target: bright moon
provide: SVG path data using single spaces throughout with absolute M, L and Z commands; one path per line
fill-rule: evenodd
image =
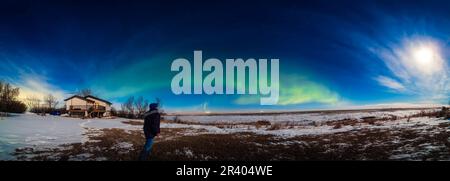
M 434 52 L 432 48 L 426 47 L 422 47 L 415 51 L 414 56 L 417 62 L 421 64 L 427 64 L 432 63 L 434 56 L 435 53 Z
M 441 71 L 444 66 L 445 68 L 444 61 L 440 54 L 439 47 L 436 43 L 419 41 L 418 42 L 414 42 L 410 44 L 409 53 L 408 51 L 409 56 L 405 60 L 405 66 L 413 69 L 419 73 L 423 73 L 425 75 L 430 75 L 435 73 Z

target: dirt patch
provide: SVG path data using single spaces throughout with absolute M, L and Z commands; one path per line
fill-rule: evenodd
M 129 120 L 125 121 L 122 121 L 122 123 L 132 125 L 144 125 L 144 122 L 142 121 L 138 121 Z

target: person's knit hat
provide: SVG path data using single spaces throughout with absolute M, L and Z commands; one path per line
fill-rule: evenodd
M 158 105 L 157 103 L 151 103 L 150 106 L 149 106 L 151 110 L 156 109 L 157 109 Z

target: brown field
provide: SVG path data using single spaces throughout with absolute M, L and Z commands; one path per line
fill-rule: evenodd
M 448 130 L 450 123 L 446 122 L 435 126 L 426 126 L 418 124 L 414 126 L 406 128 L 372 129 L 367 128 L 332 134 L 306 135 L 288 138 L 271 135 L 265 135 L 250 133 L 216 134 L 205 133 L 200 130 L 194 130 L 182 128 L 162 128 L 160 137 L 156 138 L 152 154 L 149 160 L 177 161 L 182 160 L 235 160 L 258 161 L 291 160 L 450 160 L 450 147 L 449 138 L 450 134 Z M 130 161 L 136 160 L 143 146 L 144 138 L 141 131 L 127 131 L 120 129 L 103 129 L 101 130 L 88 130 L 87 135 L 90 138 L 88 142 L 67 145 L 63 145 L 59 148 L 45 149 L 24 148 L 16 150 L 15 155 L 20 160 L 97 160 Z M 337 129 L 343 126 L 360 124 L 379 125 L 394 120 L 384 119 L 366 118 L 361 121 L 351 120 L 342 120 L 325 123 Z M 282 125 L 259 122 L 253 126 L 265 126 L 269 129 L 281 129 Z M 127 124 L 138 125 L 143 123 L 136 121 L 128 121 Z M 434 116 L 432 115 L 416 115 L 420 116 Z M 231 125 L 216 125 L 219 127 Z

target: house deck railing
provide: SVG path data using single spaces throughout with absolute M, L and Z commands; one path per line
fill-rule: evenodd
M 69 110 L 91 110 L 102 111 L 106 111 L 106 107 L 98 105 L 71 105 L 69 108 Z

